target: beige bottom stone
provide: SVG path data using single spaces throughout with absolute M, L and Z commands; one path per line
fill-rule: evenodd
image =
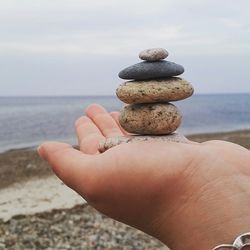
M 163 141 L 175 142 L 188 143 L 188 139 L 182 135 L 177 133 L 172 133 L 174 134 L 157 136 L 144 135 L 146 136 L 141 135 L 121 136 L 107 138 L 103 140 L 99 143 L 99 152 L 104 152 L 109 149 L 115 146 L 126 143 L 140 142 L 145 141 L 150 141 L 154 140 Z

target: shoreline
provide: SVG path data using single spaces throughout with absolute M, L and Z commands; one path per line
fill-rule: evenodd
M 193 133 L 183 133 L 186 137 L 190 138 L 205 137 L 203 136 L 212 137 L 210 136 L 220 137 L 223 135 L 239 133 L 249 133 L 250 131 L 250 129 L 248 128 L 246 129 L 227 130 L 225 131 L 213 131 Z M 6 153 L 15 151 L 32 150 L 36 150 L 39 144 L 30 144 L 32 145 L 22 146 L 21 147 L 2 149 L 2 151 L 0 146 L 0 155 Z M 55 141 L 62 141 L 64 140 L 58 139 Z
M 218 131 L 205 132 L 191 133 L 185 134 L 185 136 L 189 138 L 192 137 L 202 137 L 206 136 L 209 137 L 213 136 L 217 137 L 218 136 L 220 137 L 224 135 L 231 134 L 246 133 L 250 133 L 250 129 L 238 129 L 234 130 Z M 0 150 L 0 155 L 5 153 L 22 150 L 33 150 L 35 151 L 37 149 L 38 145 L 33 144 L 29 146 L 29 145 L 23 147 L 11 148 L 3 150 Z M 63 141 L 59 139 L 58 139 L 58 141 Z
M 11 149 L 4 152 L 0 153 L 0 189 L 5 188 L 17 182 L 25 182 L 34 178 L 45 178 L 53 175 L 52 171 L 48 165 L 45 161 L 41 160 L 36 151 L 36 146 L 17 149 Z M 185 136 L 189 139 L 197 142 L 201 142 L 209 140 L 223 140 L 235 143 L 247 148 L 250 149 L 250 130 L 235 130 L 237 131 L 222 132 L 202 133 L 196 134 L 192 134 Z
M 204 136 L 215 135 L 222 135 L 231 134 L 246 133 L 250 133 L 250 129 L 237 129 L 235 130 L 221 131 L 209 132 L 193 133 L 185 135 L 188 136 L 202 136 L 206 135 Z
M 250 129 L 245 129 L 247 130 L 239 130 L 224 132 L 220 132 L 204 133 L 200 133 L 188 135 L 187 138 L 188 138 L 197 142 L 202 142 L 210 140 L 222 140 L 234 143 L 242 146 L 250 150 Z

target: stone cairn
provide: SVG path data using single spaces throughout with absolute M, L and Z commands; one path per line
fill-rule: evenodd
M 144 61 L 131 66 L 124 69 L 119 73 L 119 77 L 123 79 L 130 80 L 123 83 L 116 90 L 117 97 L 122 101 L 127 104 L 120 112 L 119 121 L 122 128 L 131 134 L 127 136 L 121 136 L 108 138 L 101 142 L 99 146 L 99 151 L 103 152 L 110 148 L 123 143 L 127 143 L 135 141 L 162 140 L 181 142 L 188 142 L 184 136 L 173 132 L 180 126 L 182 117 L 180 110 L 174 105 L 169 102 L 182 100 L 191 96 L 194 90 L 191 84 L 185 80 L 176 76 L 181 75 L 184 71 L 184 67 L 175 63 L 164 60 L 168 57 L 168 53 L 165 49 L 159 48 L 143 50 L 139 55 L 139 58 Z

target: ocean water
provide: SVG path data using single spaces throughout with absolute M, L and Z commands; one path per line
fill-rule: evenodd
M 84 113 L 84 109 L 91 103 L 98 103 L 103 105 L 110 111 L 115 111 L 120 109 L 124 105 L 114 96 L 81 96 L 77 97 L 0 97 L 0 152 L 12 149 L 35 146 L 47 140 L 56 140 L 63 141 L 74 144 L 76 143 L 74 127 L 75 120 Z M 182 111 L 183 117 L 183 122 L 181 128 L 177 131 L 187 134 L 191 134 L 207 132 L 219 132 L 246 129 L 250 129 L 250 94 L 229 94 L 225 95 L 195 95 L 191 98 L 175 103 Z

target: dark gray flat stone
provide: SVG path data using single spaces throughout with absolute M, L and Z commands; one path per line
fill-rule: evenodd
M 180 65 L 173 62 L 167 61 L 158 61 L 156 62 L 141 62 L 134 65 L 128 67 L 124 69 L 119 73 L 119 77 L 123 79 L 145 80 L 150 79 L 164 78 L 168 77 L 175 76 L 182 74 L 184 71 L 184 67 Z

